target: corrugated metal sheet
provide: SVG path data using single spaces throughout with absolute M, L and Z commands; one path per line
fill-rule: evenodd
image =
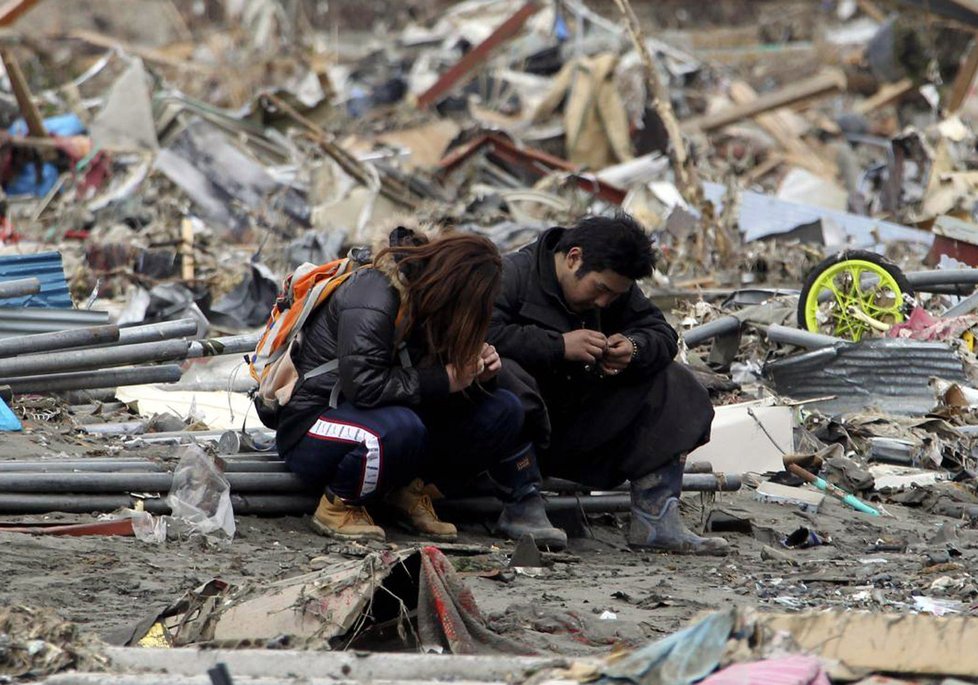
M 929 232 L 850 213 L 786 201 L 769 195 L 743 190 L 740 194 L 740 209 L 738 221 L 746 241 L 758 240 L 764 237 L 788 232 L 798 227 L 824 219 L 834 222 L 853 240 L 852 247 L 878 248 L 881 241 L 906 241 L 928 245 L 933 242 L 933 235 Z M 704 193 L 707 199 L 716 204 L 719 212 L 726 189 L 723 185 L 715 183 L 704 183 Z
M 14 308 L 0 307 L 0 338 L 56 331 L 109 324 L 109 314 L 105 312 L 67 308 Z
M 957 382 L 966 381 L 962 362 L 950 347 L 941 343 L 923 342 L 900 339 L 881 339 L 817 350 L 770 363 L 764 369 L 779 394 L 799 400 L 836 396 L 832 399 L 812 406 L 830 413 L 840 413 L 875 408 L 890 413 L 908 415 L 922 415 L 933 409 L 937 403 L 927 381 L 934 376 Z
M 73 307 L 64 272 L 61 255 L 57 252 L 45 252 L 36 254 L 0 256 L 0 281 L 15 280 L 30 277 L 37 277 L 41 283 L 41 289 L 38 294 L 19 298 L 11 298 L 0 301 L 0 308 L 44 307 L 49 308 L 69 308 Z

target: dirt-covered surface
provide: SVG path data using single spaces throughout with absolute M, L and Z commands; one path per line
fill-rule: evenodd
M 805 514 L 792 507 L 755 501 L 748 486 L 738 493 L 722 493 L 714 499 L 688 494 L 684 502 L 687 520 L 694 526 L 715 510 L 750 522 L 751 533 L 726 533 L 735 549 L 727 558 L 687 557 L 632 552 L 625 545 L 621 519 L 606 515 L 590 518 L 591 537 L 572 539 L 567 555 L 557 557 L 544 571 L 527 574 L 502 571 L 489 578 L 494 564 L 473 562 L 479 555 L 448 551 L 485 612 L 500 629 L 536 631 L 535 644 L 566 653 L 602 653 L 616 642 L 635 643 L 672 632 L 698 612 L 732 605 L 757 605 L 781 611 L 817 607 L 860 607 L 894 611 L 912 610 L 915 595 L 952 603 L 953 608 L 967 612 L 977 589 L 969 573 L 978 533 L 953 520 L 896 505 L 887 506 L 891 516 L 876 518 L 854 512 L 829 499 L 818 514 Z M 53 609 L 60 616 L 107 639 L 210 579 L 259 584 L 314 570 L 349 557 L 337 553 L 329 541 L 313 533 L 302 517 L 237 517 L 237 537 L 228 545 L 210 544 L 200 539 L 179 539 L 157 544 L 121 537 L 49 537 L 0 532 L 0 605 Z M 4 458 L 115 453 L 118 441 L 75 437 L 69 432 L 36 428 L 29 434 L 3 436 Z M 530 619 L 534 610 L 537 616 L 574 614 L 593 627 L 600 639 L 563 640 L 547 633 L 547 622 Z M 468 525 L 459 542 L 497 552 L 511 550 L 512 545 Z M 803 525 L 816 532 L 827 544 L 805 549 L 785 549 L 779 541 Z M 91 520 L 84 515 L 1 518 L 4 525 L 19 520 Z M 392 529 L 389 543 L 401 547 L 425 542 Z

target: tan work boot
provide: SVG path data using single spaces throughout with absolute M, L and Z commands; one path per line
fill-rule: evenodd
M 386 541 L 386 535 L 383 529 L 375 524 L 371 517 L 364 507 L 347 505 L 339 498 L 332 495 L 324 495 L 321 500 L 311 520 L 311 525 L 314 530 L 322 535 L 339 539 L 360 541 L 373 540 L 382 542 Z
M 415 479 L 409 485 L 394 491 L 388 495 L 387 500 L 391 507 L 403 516 L 411 527 L 422 535 L 442 542 L 451 542 L 457 540 L 457 529 L 453 524 L 441 521 L 434 510 L 431 498 L 427 493 L 423 480 Z

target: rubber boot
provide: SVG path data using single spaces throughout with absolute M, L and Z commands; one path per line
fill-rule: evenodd
M 424 482 L 420 479 L 416 479 L 408 485 L 392 492 L 387 498 L 388 503 L 403 519 L 406 524 L 415 531 L 424 536 L 441 542 L 454 542 L 457 538 L 457 529 L 453 524 L 441 521 L 434 510 L 431 498 L 427 492 Z
M 679 497 L 682 485 L 683 463 L 677 460 L 648 475 L 631 482 L 631 521 L 627 537 L 628 546 L 637 549 L 649 549 L 684 554 L 724 556 L 728 551 L 729 545 L 725 539 L 698 536 L 687 528 L 682 520 L 679 509 Z
M 313 529 L 322 535 L 343 540 L 363 541 L 374 540 L 382 542 L 386 541 L 386 535 L 384 529 L 376 525 L 364 507 L 348 505 L 331 493 L 327 493 L 322 498 L 310 522 Z
M 528 445 L 517 453 L 499 463 L 490 470 L 491 479 L 495 482 L 504 506 L 496 525 L 496 530 L 512 540 L 518 540 L 527 534 L 532 535 L 537 546 L 553 549 L 565 549 L 568 537 L 564 531 L 552 525 L 547 516 L 543 499 L 540 493 L 541 475 L 532 447 Z
M 564 549 L 567 545 L 567 536 L 564 531 L 552 525 L 547 516 L 544 501 L 539 492 L 534 492 L 515 502 L 506 503 L 497 522 L 497 530 L 513 540 L 518 540 L 527 535 L 531 535 L 538 547 L 556 550 Z

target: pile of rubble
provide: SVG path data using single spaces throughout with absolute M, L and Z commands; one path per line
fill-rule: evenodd
M 282 676 L 400 682 L 442 679 L 721 683 L 766 680 L 818 684 L 882 672 L 911 678 L 976 677 L 978 666 L 967 658 L 978 587 L 968 565 L 978 513 L 978 89 L 978 14 L 967 2 L 844 0 L 823 3 L 726 0 L 692 10 L 683 2 L 492 0 L 397 4 L 262 0 L 100 0 L 80 9 L 46 0 L 15 0 L 0 7 L 0 186 L 0 426 L 9 449 L 0 462 L 0 536 L 96 536 L 159 549 L 198 543 L 209 557 L 232 564 L 241 516 L 307 514 L 317 500 L 284 466 L 250 408 L 246 363 L 286 274 L 303 263 L 332 260 L 405 218 L 482 233 L 506 251 L 583 215 L 628 211 L 649 228 L 659 251 L 658 273 L 641 287 L 671 318 L 685 341 L 681 356 L 709 388 L 717 409 L 712 442 L 688 457 L 683 509 L 706 530 L 732 536 L 738 552 L 721 566 L 687 566 L 741 608 L 716 613 L 658 642 L 647 631 L 608 631 L 619 612 L 603 609 L 587 622 L 572 608 L 512 608 L 501 618 L 481 614 L 468 584 L 535 583 L 544 604 L 573 579 L 593 590 L 594 580 L 571 570 L 602 544 L 614 551 L 609 583 L 628 553 L 609 541 L 629 503 L 624 492 L 591 492 L 575 483 L 547 481 L 549 513 L 575 537 L 571 554 L 547 556 L 481 542 L 434 548 L 320 548 L 252 583 L 199 578 L 195 561 L 173 576 L 186 595 L 168 598 L 109 648 L 86 641 L 48 615 L 32 633 L 26 607 L 0 613 L 0 678 L 109 667 L 103 653 L 116 665 L 107 682 L 159 682 L 164 670 L 183 683 L 224 662 L 210 678 Z M 345 654 L 190 651 L 198 647 L 413 649 L 488 656 L 472 662 L 351 659 Z M 477 496 L 438 504 L 476 538 L 499 503 Z M 636 614 L 676 605 L 665 591 L 636 600 L 633 589 L 605 593 Z M 574 659 L 539 636 L 563 635 L 593 656 Z M 102 683 L 95 673 L 64 673 L 48 683 Z M 166 647 L 159 662 L 132 645 Z M 628 651 L 603 660 L 613 643 Z M 152 675 L 125 676 L 136 664 Z

